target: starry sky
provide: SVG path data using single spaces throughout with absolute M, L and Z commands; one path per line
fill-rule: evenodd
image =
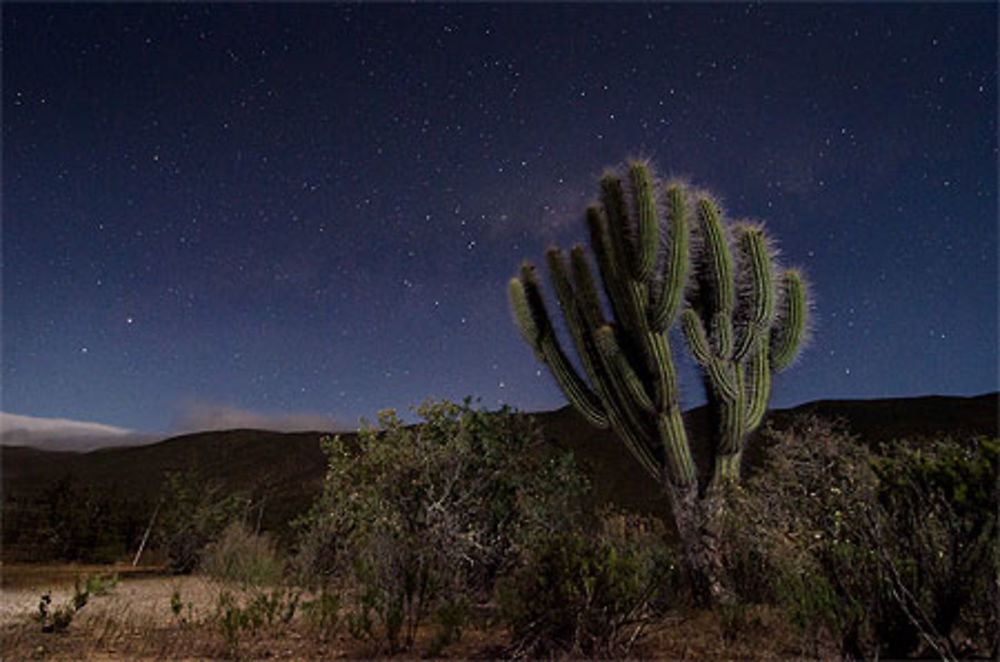
M 220 416 L 329 418 L 348 427 L 386 407 L 403 410 L 427 397 L 479 397 L 486 407 L 506 403 L 526 411 L 557 408 L 566 402 L 510 322 L 504 285 L 525 256 L 541 262 L 546 246 L 585 240 L 582 214 L 604 169 L 630 156 L 650 157 L 664 174 L 682 175 L 720 195 L 732 215 L 763 220 L 779 241 L 784 262 L 807 270 L 816 299 L 814 340 L 797 365 L 777 379 L 771 405 L 781 407 L 817 399 L 984 393 L 997 388 L 997 14 L 996 4 L 670 5 L 311 4 L 61 5 L 3 3 L 2 410 L 24 415 L 76 419 L 160 433 Z M 690 363 L 681 372 L 684 405 L 698 405 L 704 397 Z

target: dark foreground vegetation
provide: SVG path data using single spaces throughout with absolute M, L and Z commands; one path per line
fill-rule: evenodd
M 35 620 L 11 618 L 4 621 L 5 658 L 106 656 L 233 657 L 370 657 L 384 655 L 474 657 L 707 657 L 996 658 L 998 652 L 997 438 L 972 435 L 941 435 L 869 445 L 823 419 L 803 414 L 767 427 L 755 442 L 760 454 L 726 501 L 723 559 L 732 599 L 702 610 L 665 504 L 624 507 L 596 494 L 601 471 L 549 440 L 533 419 L 510 411 L 484 412 L 467 404 L 429 403 L 417 410 L 422 424 L 408 427 L 390 412 L 356 436 L 324 437 L 326 476 L 309 505 L 279 537 L 268 531 L 259 497 L 230 489 L 211 476 L 175 471 L 143 508 L 98 484 L 63 481 L 37 493 L 32 520 L 5 502 L 5 543 L 12 521 L 21 527 L 15 540 L 49 552 L 50 558 L 129 561 L 149 529 L 145 560 L 159 560 L 171 572 L 211 579 L 209 597 L 197 603 L 186 583 L 157 598 L 156 609 L 166 623 L 132 623 L 132 638 L 81 634 L 97 621 L 84 618 L 118 589 L 112 576 L 81 578 L 71 596 L 40 601 Z

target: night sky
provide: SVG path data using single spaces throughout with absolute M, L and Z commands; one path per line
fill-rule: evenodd
M 331 418 L 348 427 L 388 406 L 403 410 L 431 395 L 539 411 L 566 403 L 510 321 L 504 285 L 525 256 L 542 263 L 546 246 L 585 240 L 582 213 L 604 168 L 631 156 L 651 157 L 664 174 L 682 175 L 720 195 L 732 215 L 763 220 L 780 243 L 785 263 L 806 269 L 816 298 L 814 340 L 797 365 L 776 380 L 773 407 L 821 399 L 981 393 L 997 389 L 997 8 L 996 4 L 685 5 L 237 5 L 23 5 L 3 3 L 3 195 L 2 410 L 24 415 L 75 419 L 161 433 L 232 417 Z M 681 374 L 685 407 L 704 399 L 690 363 Z

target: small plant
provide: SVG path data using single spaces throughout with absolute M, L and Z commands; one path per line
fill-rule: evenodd
M 47 633 L 62 632 L 68 629 L 77 610 L 76 605 L 77 599 L 73 600 L 62 607 L 53 610 L 51 606 L 52 602 L 50 594 L 46 593 L 41 596 L 38 608 L 38 614 L 36 618 L 41 626 L 41 631 Z
M 292 620 L 299 604 L 300 594 L 283 588 L 276 588 L 269 591 L 255 591 L 246 609 L 260 613 L 269 627 L 280 623 L 287 624 Z
M 175 620 L 182 624 L 193 622 L 193 603 L 189 601 L 186 605 L 187 613 L 186 617 L 182 615 L 185 605 L 182 599 L 179 585 L 175 585 L 172 591 L 170 599 L 170 608 Z
M 340 599 L 338 595 L 324 587 L 314 600 L 302 602 L 302 608 L 303 612 L 311 626 L 321 633 L 327 635 L 332 634 L 338 626 L 340 618 Z
M 427 656 L 433 658 L 440 657 L 446 647 L 461 640 L 462 630 L 468 619 L 469 613 L 469 607 L 467 602 L 463 597 L 447 600 L 439 606 L 436 614 L 437 629 L 428 649 Z
M 108 576 L 92 575 L 87 577 L 85 581 L 85 592 L 94 596 L 103 596 L 108 594 L 116 588 L 120 584 L 120 579 L 117 573 L 112 574 L 114 575 Z
M 237 657 L 240 631 L 247 626 L 246 614 L 240 609 L 231 593 L 223 590 L 219 595 L 217 605 L 217 616 L 219 627 L 231 657 Z
M 89 600 L 90 593 L 89 590 L 89 583 L 85 581 L 83 589 L 81 588 L 79 575 L 74 579 L 74 594 L 72 599 L 72 603 L 74 611 L 79 611 L 85 607 Z
M 179 587 L 174 587 L 170 599 L 170 605 L 172 613 L 176 618 L 180 617 L 182 611 L 183 605 L 180 594 Z

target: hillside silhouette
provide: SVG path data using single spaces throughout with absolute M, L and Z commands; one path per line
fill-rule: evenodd
M 146 446 L 106 448 L 87 452 L 48 451 L 29 447 L 7 446 L 0 448 L 4 499 L 29 498 L 67 476 L 79 484 L 115 491 L 132 499 L 156 500 L 168 473 L 196 471 L 200 477 L 221 482 L 228 491 L 242 491 L 263 507 L 263 527 L 280 533 L 287 531 L 288 521 L 304 511 L 321 491 L 326 463 L 320 444 L 323 431 L 287 433 L 239 429 L 186 434 Z M 871 400 L 826 400 L 769 412 L 761 429 L 786 427 L 797 416 L 810 414 L 838 421 L 864 444 L 876 445 L 900 438 L 996 435 L 998 427 L 997 392 L 973 397 L 941 396 Z M 548 444 L 572 452 L 592 480 L 593 499 L 623 508 L 665 514 L 659 488 L 638 466 L 609 430 L 600 430 L 591 426 L 569 405 L 558 410 L 533 414 Z M 707 407 L 699 407 L 684 414 L 698 461 L 698 440 L 704 439 L 711 423 Z M 751 471 L 761 456 L 762 446 L 759 433 L 748 445 L 747 464 Z M 357 433 L 340 433 L 350 443 Z

